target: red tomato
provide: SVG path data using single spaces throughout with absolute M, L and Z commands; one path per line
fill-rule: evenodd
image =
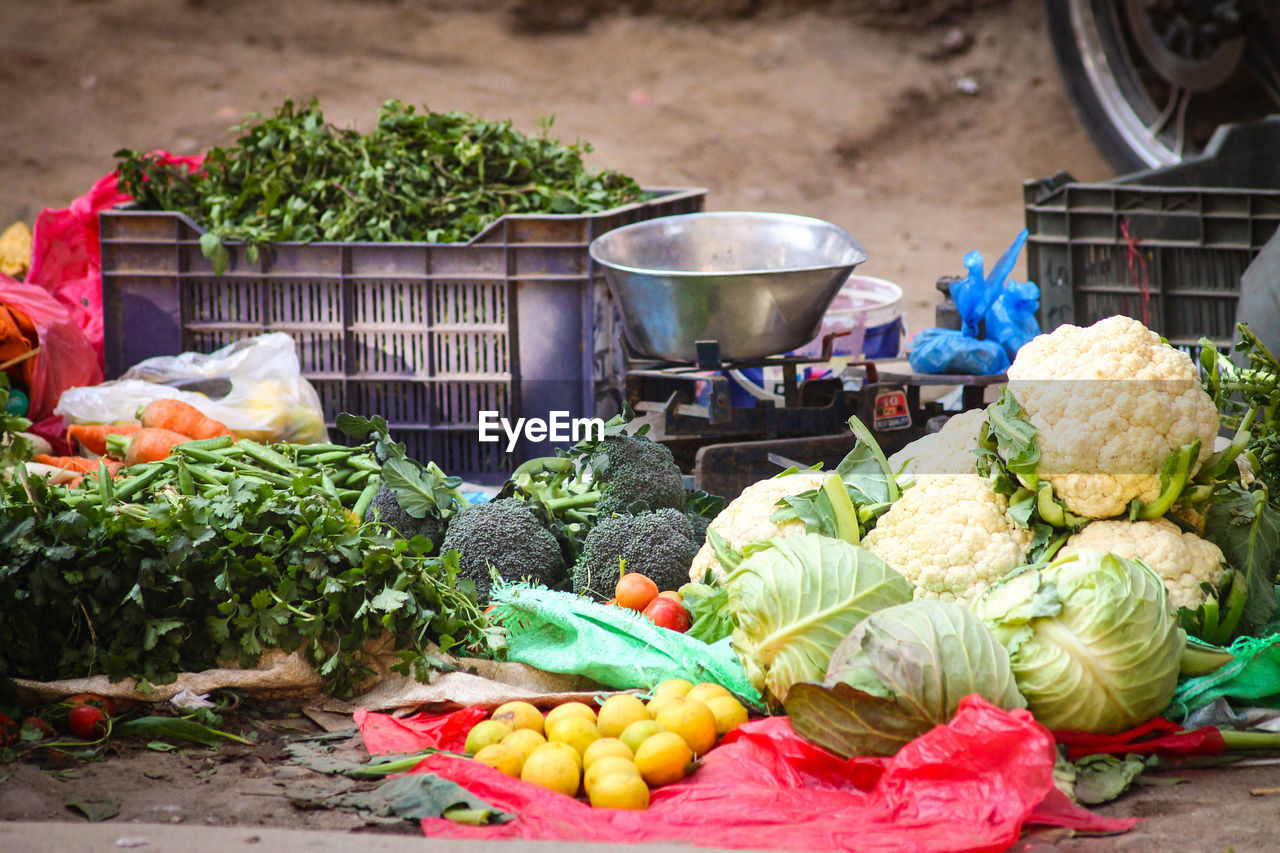
M 665 596 L 658 596 L 644 609 L 643 614 L 652 620 L 656 625 L 682 633 L 688 630 L 690 623 L 688 613 L 681 602 Z
M 69 731 L 75 736 L 87 739 L 96 739 L 102 737 L 106 732 L 107 716 L 101 708 L 92 704 L 81 704 L 70 709 L 67 716 L 67 723 Z
M 90 705 L 100 708 L 106 716 L 113 717 L 117 715 L 119 710 L 115 702 L 110 698 L 91 693 L 80 693 L 63 700 L 62 704 L 73 708 L 83 705 Z
M 682 602 L 682 596 L 678 591 L 672 590 L 667 590 L 659 593 L 659 596 L 670 598 L 678 602 Z
M 22 720 L 22 729 L 31 729 L 39 732 L 42 738 L 47 737 L 51 737 L 55 734 L 53 730 L 46 722 L 40 718 L 35 716 L 28 716 Z
M 13 719 L 3 714 L 0 714 L 0 747 L 6 747 L 17 743 L 20 738 L 20 731 L 18 726 Z
M 615 588 L 615 599 L 619 605 L 641 612 L 658 594 L 658 587 L 652 579 L 638 572 L 624 573 Z

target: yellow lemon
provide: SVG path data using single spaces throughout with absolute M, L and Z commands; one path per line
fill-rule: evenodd
M 647 719 L 634 722 L 626 728 L 618 738 L 631 749 L 634 754 L 642 743 L 654 734 L 662 731 L 662 727 L 655 721 Z
M 507 735 L 512 732 L 512 727 L 503 722 L 491 720 L 484 720 L 475 724 L 469 732 L 466 738 L 464 747 L 466 754 L 475 755 L 479 750 L 488 745 L 498 743 Z
M 523 757 L 512 748 L 501 743 L 496 743 L 485 746 L 475 753 L 474 758 L 510 777 L 519 779 L 524 761 Z
M 548 743 L 535 748 L 524 763 L 520 776 L 522 780 L 572 797 L 576 796 L 580 781 L 580 772 L 576 757 L 576 752 L 563 744 Z
M 588 796 L 592 806 L 598 808 L 607 808 L 641 810 L 649 808 L 650 791 L 644 781 L 640 776 L 622 772 L 616 772 L 602 777 L 596 782 Z
M 636 752 L 635 762 L 645 782 L 652 786 L 658 786 L 677 781 L 685 776 L 688 768 L 693 759 L 693 753 L 683 738 L 674 732 L 662 731 L 646 739 Z
M 544 723 L 544 731 L 546 725 L 566 715 L 578 715 L 588 718 L 592 723 L 596 723 L 596 711 L 583 702 L 571 701 L 552 708 L 546 715 Z
M 713 747 L 717 738 L 716 718 L 708 706 L 697 700 L 679 699 L 665 704 L 656 716 L 655 721 L 665 730 L 676 733 L 683 738 L 695 755 L 701 755 Z
M 632 694 L 619 694 L 610 697 L 603 703 L 598 713 L 597 724 L 603 736 L 617 738 L 628 725 L 638 720 L 649 719 L 644 701 Z
M 717 735 L 722 736 L 748 720 L 748 710 L 732 695 L 712 696 L 706 699 L 704 704 L 710 709 L 715 718 Z
M 669 694 L 673 694 L 684 696 L 695 686 L 688 680 L 679 678 L 664 680 L 654 690 L 654 694 L 655 698 L 662 695 Z
M 631 759 L 618 756 L 606 756 L 598 760 L 587 769 L 583 776 L 583 788 L 589 796 L 597 781 L 605 776 L 621 772 L 629 772 L 637 777 L 642 778 L 639 769 Z
M 583 716 L 575 715 L 567 715 L 548 722 L 546 733 L 548 742 L 561 742 L 572 746 L 581 757 L 590 745 L 601 737 L 599 730 L 594 723 Z
M 496 720 L 507 723 L 513 729 L 531 729 L 541 734 L 544 730 L 544 720 L 541 711 L 530 703 L 522 701 L 512 701 L 503 704 L 496 708 L 490 718 Z
M 589 744 L 583 753 L 583 763 L 584 769 L 589 769 L 596 760 L 603 757 L 616 756 L 631 760 L 634 756 L 633 750 L 618 738 L 602 737 Z
M 530 729 L 517 729 L 501 739 L 501 744 L 510 748 L 519 754 L 523 763 L 535 748 L 547 742 L 543 735 Z
M 713 682 L 703 682 L 695 685 L 687 694 L 685 698 L 692 700 L 701 701 L 705 703 L 707 699 L 713 696 L 732 696 L 732 693 L 721 685 Z
M 684 695 L 672 692 L 667 693 L 655 695 L 646 705 L 647 713 L 651 719 L 656 719 L 662 708 L 669 704 L 674 702 L 685 701 Z

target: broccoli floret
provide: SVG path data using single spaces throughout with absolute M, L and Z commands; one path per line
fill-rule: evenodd
M 619 435 L 606 438 L 590 457 L 593 480 L 600 494 L 595 508 L 600 515 L 667 508 L 683 509 L 685 498 L 683 477 L 671 451 L 664 445 L 641 436 Z
M 601 519 L 586 536 L 582 553 L 574 567 L 572 580 L 575 592 L 591 595 L 600 600 L 610 599 L 620 576 L 620 560 L 625 562 L 625 570 L 639 572 L 651 578 L 661 590 L 675 590 L 688 581 L 689 568 L 699 547 L 690 519 L 677 509 L 665 508 L 657 511 L 613 516 Z
M 693 535 L 693 540 L 699 547 L 705 542 L 707 529 L 713 519 L 701 514 L 686 511 L 685 514 L 691 524 Z
M 379 522 L 393 528 L 399 538 L 408 539 L 421 534 L 433 543 L 433 547 L 439 546 L 444 529 L 440 517 L 430 516 L 421 519 L 412 517 L 399 504 L 394 490 L 384 483 L 372 500 L 362 519 L 366 522 Z
M 560 546 L 552 533 L 546 529 L 523 502 L 514 498 L 504 498 L 464 508 L 452 518 L 447 527 L 440 547 L 441 553 L 456 549 L 459 553 L 459 577 L 471 579 L 475 585 L 478 602 L 487 604 L 491 588 L 491 568 L 503 579 L 513 582 L 526 580 L 552 587 L 563 581 L 566 570 Z

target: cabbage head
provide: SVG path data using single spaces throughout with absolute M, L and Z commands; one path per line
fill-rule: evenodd
M 782 703 L 791 685 L 803 681 L 820 681 L 824 677 L 833 651 L 859 621 L 872 612 L 911 600 L 914 589 L 910 583 L 869 551 L 835 538 L 807 533 L 752 544 L 744 551 L 745 557 L 723 580 L 735 625 L 731 642 L 750 680 L 770 701 Z
M 894 754 L 908 741 L 952 719 L 962 697 L 977 693 L 992 704 L 1005 710 L 1025 708 L 1027 703 L 1016 686 L 1009 655 L 982 620 L 964 606 L 950 602 L 921 599 L 877 611 L 860 622 L 834 651 L 823 684 L 794 684 L 784 703 L 793 728 L 805 738 L 841 756 Z
M 1162 580 L 1142 562 L 1095 550 L 1084 550 L 1041 567 L 1033 566 L 1011 575 L 987 590 L 971 605 L 1009 652 L 1015 679 L 1035 718 L 1051 729 L 1068 729 L 1111 734 L 1139 725 L 1163 712 L 1174 694 L 1187 635 L 1177 624 Z

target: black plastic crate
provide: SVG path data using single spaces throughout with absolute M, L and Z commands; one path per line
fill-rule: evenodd
M 1202 336 L 1223 347 L 1232 343 L 1241 275 L 1280 225 L 1280 117 L 1250 124 L 1220 128 L 1202 155 L 1174 166 L 1140 172 L 1099 184 L 1078 183 L 1067 173 L 1025 184 L 1028 277 L 1041 286 L 1040 321 L 1046 331 L 1066 323 L 1086 325 L 1113 314 L 1136 317 L 1180 347 L 1193 349 Z
M 340 411 L 383 416 L 411 455 L 476 482 L 501 481 L 520 457 L 506 453 L 505 442 L 481 443 L 477 439 L 478 412 L 489 409 L 508 417 L 544 417 L 556 410 L 574 417 L 609 416 L 620 398 L 621 332 L 601 270 L 589 257 L 588 246 L 599 235 L 630 222 L 703 210 L 705 189 L 649 189 L 649 200 L 592 215 L 506 215 L 468 243 L 279 243 L 268 247 L 251 263 L 240 244 L 228 244 L 230 262 L 220 277 L 199 249 L 200 228 L 183 214 L 119 208 L 100 213 L 106 372 L 112 378 L 144 358 L 188 351 L 209 352 L 243 337 L 285 331 L 295 340 L 304 376 L 317 388 L 329 426 Z

